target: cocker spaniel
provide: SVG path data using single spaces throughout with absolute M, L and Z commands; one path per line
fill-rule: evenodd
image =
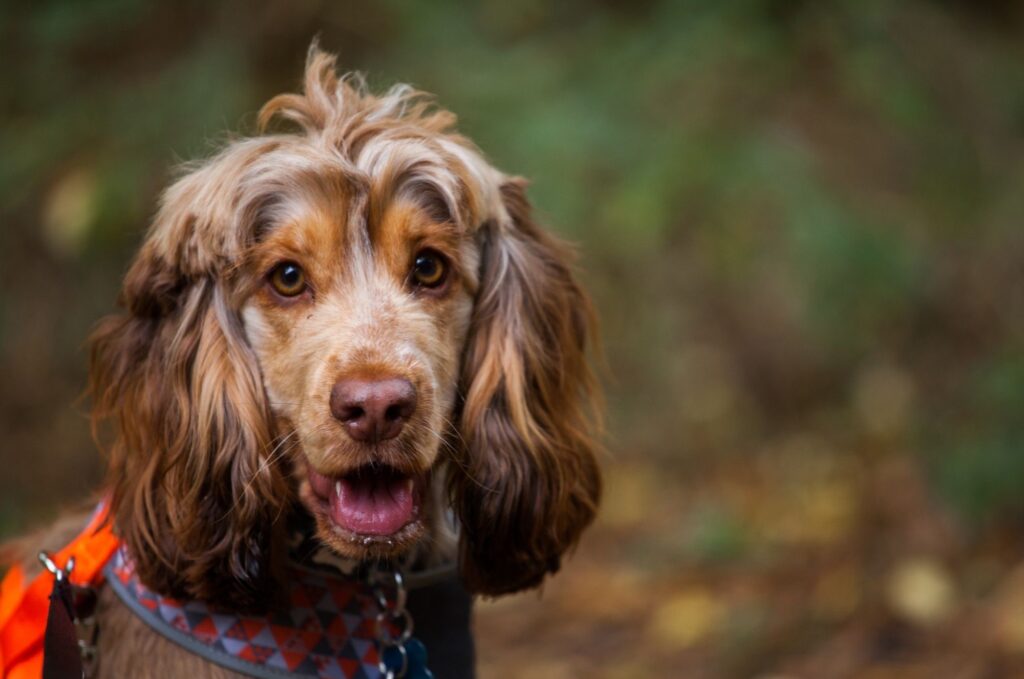
M 601 489 L 592 424 L 594 385 L 585 355 L 592 332 L 592 307 L 572 274 L 569 249 L 534 222 L 522 179 L 503 174 L 467 139 L 452 130 L 456 118 L 407 85 L 371 95 L 358 77 L 338 77 L 334 57 L 313 47 L 307 63 L 303 93 L 275 96 L 259 113 L 260 136 L 234 140 L 212 158 L 192 165 L 164 194 L 154 221 L 124 280 L 119 313 L 103 320 L 90 340 L 94 426 L 109 456 L 109 509 L 115 535 L 123 541 L 142 583 L 162 595 L 230 611 L 265 611 L 283 586 L 286 524 L 294 515 L 305 515 L 313 538 L 343 560 L 434 563 L 455 559 L 469 592 L 496 596 L 538 586 L 593 518 Z M 140 653 L 170 653 L 112 605 L 98 623 L 121 631 L 101 643 L 103 676 L 140 676 Z

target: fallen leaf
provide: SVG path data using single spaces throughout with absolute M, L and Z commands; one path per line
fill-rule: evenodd
M 725 608 L 714 594 L 704 589 L 692 589 L 674 595 L 655 609 L 650 630 L 656 639 L 666 645 L 682 648 L 691 647 L 709 636 L 719 627 Z
M 891 572 L 887 580 L 886 591 L 888 604 L 893 611 L 910 622 L 923 626 L 931 626 L 947 619 L 955 608 L 955 587 L 946 569 L 934 559 L 923 557 L 902 560 Z
M 67 174 L 58 181 L 48 195 L 44 206 L 43 223 L 45 236 L 52 249 L 63 255 L 76 254 L 81 248 L 96 216 L 97 199 L 97 185 L 95 173 L 90 170 L 79 168 Z

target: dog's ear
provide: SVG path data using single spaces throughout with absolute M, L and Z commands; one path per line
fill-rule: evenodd
M 460 455 L 451 469 L 451 497 L 463 529 L 460 549 L 462 574 L 468 589 L 491 596 L 538 586 L 546 574 L 558 571 L 561 555 L 574 544 L 595 513 L 601 485 L 592 436 L 592 376 L 584 353 L 594 320 L 590 304 L 571 273 L 569 250 L 533 223 L 523 180 L 513 179 L 502 184 L 501 195 L 508 218 L 484 226 L 480 281 L 463 369 Z
M 90 388 L 97 439 L 109 433 L 110 483 L 115 532 L 126 542 L 143 583 L 164 594 L 202 600 L 241 611 L 266 607 L 274 576 L 270 562 L 272 531 L 287 494 L 282 473 L 270 458 L 272 438 L 269 410 L 255 357 L 247 343 L 226 283 L 239 236 L 229 232 L 239 227 L 230 216 L 238 203 L 231 184 L 239 159 L 227 152 L 171 187 L 147 238 L 125 278 L 120 300 L 123 312 L 103 320 L 90 339 Z

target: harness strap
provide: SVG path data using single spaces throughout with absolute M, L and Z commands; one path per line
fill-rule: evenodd
M 6 679 L 37 679 L 42 676 L 45 632 L 54 576 L 44 570 L 28 583 L 21 565 L 14 565 L 0 584 L 0 675 Z M 71 584 L 83 587 L 96 586 L 102 582 L 102 569 L 119 545 L 119 540 L 113 535 L 108 518 L 108 505 L 103 501 L 85 528 L 71 543 L 50 557 L 57 567 L 64 569 L 70 557 L 75 557 L 75 566 L 68 580 Z
M 65 679 L 83 676 L 83 664 L 79 644 L 79 639 L 75 624 L 76 618 L 71 587 L 67 580 L 62 577 L 55 580 L 53 590 L 50 596 L 50 603 L 44 638 L 44 646 L 43 679 Z

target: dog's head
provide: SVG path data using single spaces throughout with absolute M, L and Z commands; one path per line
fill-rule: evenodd
M 522 181 L 493 169 L 471 143 L 451 130 L 455 119 L 406 87 L 371 96 L 360 83 L 336 77 L 333 58 L 313 48 L 307 66 L 304 93 L 271 99 L 260 114 L 261 127 L 283 118 L 301 129 L 240 140 L 191 170 L 167 191 L 148 236 L 125 278 L 121 301 L 125 311 L 102 322 L 91 344 L 94 422 L 113 424 L 109 447 L 115 528 L 130 547 L 144 582 L 162 591 L 239 608 L 261 608 L 277 571 L 283 518 L 298 501 L 315 519 L 318 539 L 339 555 L 359 559 L 399 556 L 437 536 L 439 517 L 450 505 L 460 521 L 460 569 L 470 590 L 494 595 L 535 586 L 552 571 L 594 515 L 600 487 L 588 420 L 591 380 L 584 354 L 591 320 L 589 303 L 572 276 L 567 249 L 533 223 Z

